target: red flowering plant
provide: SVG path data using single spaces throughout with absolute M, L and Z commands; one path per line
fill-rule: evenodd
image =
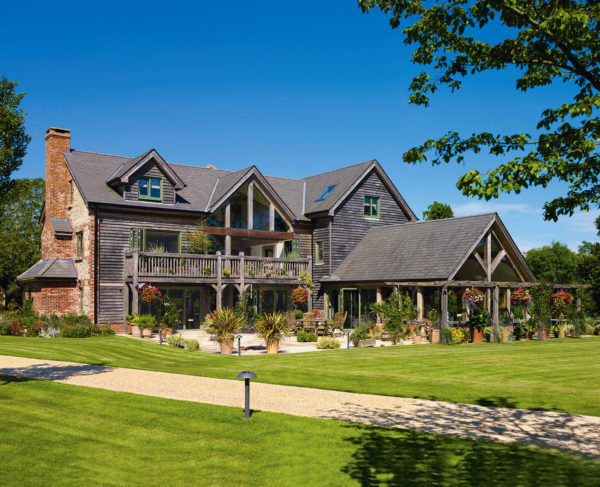
M 569 293 L 561 289 L 557 292 L 552 295 L 552 301 L 555 311 L 560 314 L 564 313 L 566 308 L 573 300 L 573 296 Z
M 162 295 L 160 291 L 159 291 L 157 287 L 146 284 L 139 291 L 140 299 L 144 302 L 149 303 L 161 297 Z
M 511 304 L 518 306 L 522 306 L 526 308 L 528 307 L 531 301 L 531 296 L 528 290 L 523 288 L 519 288 L 511 293 Z
M 301 306 L 305 304 L 308 300 L 309 292 L 305 287 L 300 287 L 292 289 L 291 294 L 291 299 L 293 303 L 297 306 Z
M 479 303 L 483 302 L 484 296 L 483 292 L 478 289 L 475 288 L 471 289 L 466 289 L 462 296 L 462 301 L 464 305 L 468 308 L 476 308 Z

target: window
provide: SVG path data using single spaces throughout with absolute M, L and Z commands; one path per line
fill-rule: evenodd
M 139 199 L 161 201 L 162 199 L 162 179 L 158 178 L 141 178 L 138 180 L 139 192 Z
M 181 248 L 180 232 L 144 229 L 130 229 L 130 246 L 131 250 L 137 250 L 149 252 L 170 253 L 179 253 Z
M 83 257 L 83 232 L 77 232 L 76 235 L 76 258 L 78 259 L 82 259 Z
M 300 258 L 299 251 L 298 240 L 294 239 L 292 240 L 285 240 L 283 243 L 283 258 Z
M 317 241 L 316 244 L 316 249 L 315 253 L 316 259 L 316 264 L 323 264 L 324 261 L 323 256 L 323 242 L 321 241 Z
M 275 209 L 274 216 L 274 230 L 277 232 L 288 232 L 289 230 L 288 226 L 278 212 Z
M 328 195 L 334 190 L 337 185 L 331 185 L 327 187 L 315 201 L 321 201 L 325 200 Z
M 364 218 L 379 219 L 379 197 L 365 196 L 364 199 Z
M 265 257 L 272 258 L 274 255 L 274 247 L 272 246 L 265 246 L 267 247 L 263 247 L 263 257 Z

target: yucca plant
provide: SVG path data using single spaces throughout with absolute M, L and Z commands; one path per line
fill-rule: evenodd
M 244 318 L 236 314 L 232 308 L 225 307 L 208 315 L 206 322 L 208 325 L 207 331 L 214 336 L 215 341 L 220 342 L 231 340 L 233 340 L 237 332 L 244 324 Z
M 285 314 L 277 312 L 272 313 L 264 313 L 255 324 L 257 335 L 266 341 L 267 353 L 277 353 L 280 340 L 284 337 L 289 335 L 289 331 Z

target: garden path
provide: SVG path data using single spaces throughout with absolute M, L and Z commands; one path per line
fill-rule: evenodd
M 407 398 L 351 393 L 327 390 L 269 384 L 256 382 L 251 385 L 251 408 L 257 410 L 311 417 L 342 420 L 384 427 L 417 430 L 430 433 L 511 443 L 516 442 L 566 450 L 592 456 L 600 456 L 600 417 L 564 414 L 553 412 L 491 407 Z M 236 380 L 218 379 L 178 374 L 7 356 L 0 355 L 0 374 L 55 381 L 68 384 L 233 407 L 242 407 L 244 402 L 242 382 Z

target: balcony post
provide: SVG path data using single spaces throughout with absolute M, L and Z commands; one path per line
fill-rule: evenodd
M 139 254 L 137 250 L 134 250 L 132 260 L 133 258 L 133 284 L 137 291 L 138 280 L 139 270 Z
M 217 251 L 216 255 L 217 255 L 217 275 L 216 298 L 216 307 L 219 311 L 222 307 L 222 259 L 221 252 Z
M 240 294 L 242 294 L 245 290 L 245 256 L 244 252 L 240 252 L 239 254 L 240 258 L 239 267 L 240 290 Z
M 270 202 L 269 205 L 269 230 L 270 232 L 274 232 L 275 228 L 274 215 L 275 210 L 274 206 L 272 202 Z
M 250 181 L 248 184 L 247 203 L 247 224 L 248 230 L 253 230 L 253 196 L 254 182 Z
M 443 332 L 448 326 L 448 290 L 446 286 L 442 286 L 440 291 L 441 297 L 441 327 L 442 335 L 441 339 L 442 343 L 445 343 L 444 338 Z

